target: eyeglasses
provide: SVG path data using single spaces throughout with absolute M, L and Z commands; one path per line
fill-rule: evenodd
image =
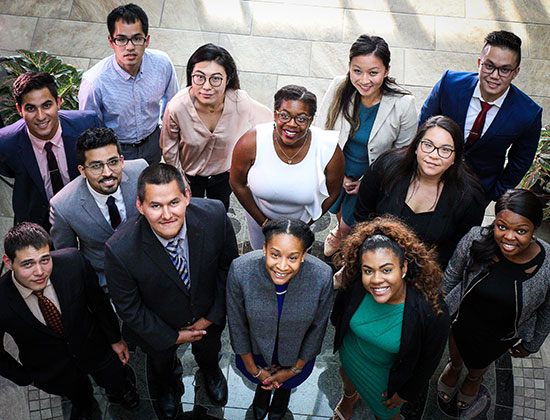
M 438 147 L 433 144 L 430 142 L 422 140 L 421 142 L 420 140 L 420 147 L 423 152 L 429 154 L 436 150 L 438 154 L 441 158 L 446 159 L 450 158 L 451 156 L 455 151 L 455 150 L 451 148 L 446 146 Z
M 209 83 L 213 87 L 220 87 L 224 79 L 222 76 L 217 75 L 213 75 L 208 78 Z M 192 78 L 192 82 L 196 85 L 200 86 L 204 85 L 207 79 L 205 75 L 199 74 L 193 74 L 191 76 Z
M 125 46 L 127 45 L 129 41 L 135 46 L 143 46 L 148 38 L 141 36 L 135 36 L 131 38 L 123 37 L 118 37 L 112 38 L 112 40 L 116 46 Z
M 311 116 L 301 114 L 296 116 L 291 116 L 288 112 L 284 111 L 275 111 L 280 121 L 284 123 L 288 123 L 292 118 L 298 125 L 302 126 L 306 125 L 312 118 Z
M 512 73 L 514 71 L 518 68 L 517 67 L 513 68 L 502 66 L 503 67 L 498 67 L 491 63 L 487 62 L 481 62 L 481 69 L 483 73 L 488 74 L 493 74 L 496 69 L 499 75 L 499 76 L 505 78 L 509 77 Z
M 94 175 L 101 175 L 103 172 L 106 164 L 110 170 L 115 171 L 121 168 L 122 163 L 122 159 L 119 157 L 108 160 L 106 163 L 100 162 L 94 162 L 89 165 L 84 165 L 84 167 L 89 169 Z

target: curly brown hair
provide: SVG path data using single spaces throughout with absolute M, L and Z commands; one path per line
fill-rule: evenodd
M 346 290 L 356 281 L 361 281 L 360 259 L 362 245 L 366 238 L 379 234 L 389 237 L 403 250 L 405 258 L 408 262 L 408 270 L 405 280 L 423 296 L 437 314 L 443 313 L 439 303 L 442 295 L 442 281 L 443 273 L 437 261 L 437 254 L 433 247 L 427 247 L 407 225 L 395 217 L 389 216 L 376 217 L 373 221 L 357 224 L 351 234 L 346 238 L 340 251 L 335 255 L 334 262 L 339 267 L 344 267 L 342 286 Z

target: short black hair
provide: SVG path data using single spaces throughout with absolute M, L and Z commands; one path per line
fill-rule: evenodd
M 53 247 L 53 243 L 50 236 L 43 227 L 35 223 L 27 222 L 21 222 L 10 229 L 4 237 L 4 251 L 8 258 L 13 262 L 16 257 L 16 251 L 31 247 L 39 249 L 47 245 L 51 250 Z
M 47 87 L 56 102 L 58 97 L 57 85 L 55 79 L 51 74 L 43 72 L 26 72 L 18 77 L 13 83 L 12 92 L 14 99 L 19 107 L 22 103 L 23 95 L 33 90 L 39 90 Z
M 304 222 L 298 219 L 282 218 L 270 220 L 262 229 L 264 236 L 264 243 L 267 244 L 274 235 L 281 234 L 286 234 L 294 236 L 302 242 L 303 248 L 304 250 L 308 250 L 314 242 L 314 235 L 309 226 Z
M 154 163 L 143 170 L 138 178 L 137 189 L 137 195 L 140 202 L 143 203 L 145 198 L 145 188 L 147 184 L 160 185 L 168 184 L 175 180 L 176 181 L 180 191 L 185 195 L 188 188 L 186 180 L 180 171 L 173 166 L 165 163 Z
M 186 68 L 186 72 L 187 86 L 191 86 L 191 76 L 193 72 L 195 64 L 206 61 L 213 61 L 222 66 L 226 72 L 228 80 L 227 81 L 226 89 L 240 89 L 240 83 L 235 62 L 230 53 L 224 48 L 211 43 L 208 43 L 198 48 L 189 59 Z
M 117 151 L 120 156 L 121 152 L 120 147 L 116 134 L 111 128 L 103 127 L 95 127 L 86 130 L 77 138 L 76 149 L 77 158 L 80 164 L 84 165 L 86 160 L 85 153 L 87 151 L 111 145 L 115 145 L 117 147 Z
M 315 94 L 309 91 L 305 87 L 296 85 L 286 85 L 279 89 L 274 96 L 274 109 L 279 110 L 283 100 L 296 100 L 300 101 L 304 103 L 308 106 L 310 115 L 312 118 L 315 114 L 317 109 L 317 99 Z
M 121 20 L 125 23 L 130 24 L 134 23 L 139 20 L 141 24 L 144 35 L 147 36 L 148 34 L 148 18 L 146 14 L 142 8 L 135 4 L 131 3 L 129 4 L 120 6 L 116 8 L 110 12 L 107 18 L 107 24 L 110 36 L 113 37 L 114 35 L 116 21 Z
M 512 32 L 502 30 L 500 31 L 494 31 L 490 33 L 485 37 L 484 41 L 485 43 L 483 49 L 485 49 L 488 45 L 501 48 L 508 49 L 516 53 L 517 57 L 517 62 L 516 67 L 519 67 L 521 60 L 521 48 L 522 42 L 520 38 Z

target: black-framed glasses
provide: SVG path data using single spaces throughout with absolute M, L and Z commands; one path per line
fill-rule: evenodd
M 498 67 L 493 64 L 489 62 L 480 62 L 482 72 L 486 74 L 493 74 L 496 69 L 497 71 L 499 76 L 505 78 L 509 77 L 512 73 L 514 71 L 518 68 L 517 67 L 513 68 L 512 68 L 505 66 Z
M 111 170 L 114 171 L 119 170 L 122 164 L 122 160 L 120 156 L 115 158 L 109 159 L 106 163 L 100 162 L 94 162 L 89 165 L 84 165 L 84 167 L 88 169 L 95 175 L 99 175 L 103 173 L 105 165 Z
M 143 46 L 148 38 L 141 36 L 135 36 L 131 38 L 124 37 L 120 36 L 120 37 L 111 38 L 115 45 L 120 46 L 125 46 L 127 45 L 129 41 L 135 46 Z
M 200 86 L 204 85 L 207 79 L 212 87 L 218 87 L 222 84 L 224 79 L 223 76 L 219 75 L 211 75 L 208 79 L 205 75 L 201 74 L 192 74 L 191 76 L 194 84 Z
M 455 151 L 455 150 L 447 146 L 443 146 L 439 147 L 436 146 L 432 143 L 427 141 L 421 140 L 420 143 L 420 147 L 423 152 L 429 154 L 433 152 L 435 150 L 437 150 L 437 153 L 441 158 L 446 159 L 450 158 L 451 156 Z
M 312 117 L 307 115 L 301 114 L 294 116 L 285 111 L 275 111 L 278 117 L 281 122 L 286 123 L 290 122 L 291 119 L 295 119 L 294 120 L 297 124 L 302 126 L 307 124 L 312 118 Z

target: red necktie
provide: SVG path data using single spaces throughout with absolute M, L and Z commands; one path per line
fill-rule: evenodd
M 466 142 L 465 148 L 468 149 L 480 138 L 482 133 L 486 118 L 487 111 L 492 107 L 492 105 L 480 100 L 481 106 L 481 110 L 476 118 L 468 136 Z
M 40 309 L 44 317 L 47 326 L 57 333 L 62 336 L 63 334 L 63 326 L 60 312 L 54 304 L 48 298 L 43 295 L 43 291 L 34 291 L 33 293 L 37 296 Z

